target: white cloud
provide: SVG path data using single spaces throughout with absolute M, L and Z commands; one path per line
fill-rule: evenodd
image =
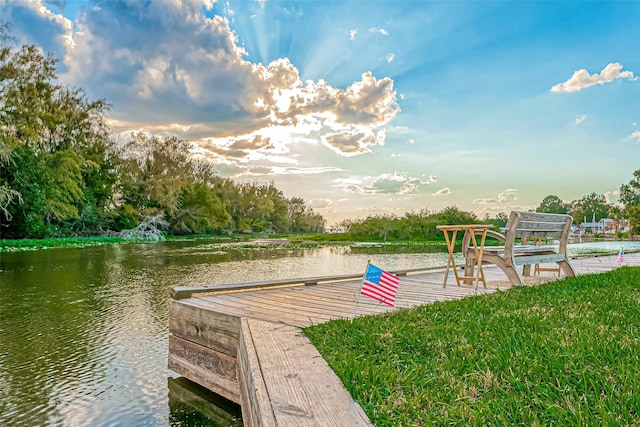
M 389 33 L 386 29 L 373 27 L 374 28 L 370 28 L 370 31 L 373 32 L 380 34 L 384 36 L 388 36 L 389 34 Z
M 350 40 L 354 40 L 358 32 L 358 30 L 356 29 L 351 29 L 349 32 L 349 38 Z
M 484 198 L 480 199 L 475 199 L 474 198 L 473 203 L 484 204 L 492 204 L 499 203 L 497 198 Z
M 411 177 L 406 174 L 396 172 L 391 174 L 387 173 L 371 178 L 358 180 L 354 179 L 347 179 L 338 180 L 335 186 L 343 191 L 356 194 L 367 195 L 375 195 L 380 194 L 406 196 L 414 192 L 422 185 L 427 184 L 418 178 Z
M 447 187 L 446 187 L 439 190 L 432 194 L 434 196 L 441 196 L 448 195 L 452 194 L 452 191 Z
M 332 205 L 332 201 L 328 199 L 313 199 L 308 202 L 308 203 L 311 208 L 316 209 L 323 209 L 330 208 Z
M 621 72 L 622 66 L 620 63 L 610 63 L 598 74 L 596 73 L 591 75 L 586 69 L 582 69 L 575 71 L 571 78 L 564 82 L 554 85 L 551 89 L 552 92 L 575 92 L 599 84 L 601 85 L 619 79 L 637 80 L 632 71 L 625 71 Z
M 284 153 L 288 144 L 312 140 L 326 145 L 339 155 L 352 156 L 368 152 L 376 145 L 384 145 L 386 138 L 385 127 L 399 112 L 392 78 L 375 78 L 371 72 L 363 72 L 360 79 L 343 89 L 332 86 L 322 80 L 301 82 L 297 68 L 286 58 L 279 58 L 266 65 L 245 61 L 246 53 L 225 17 L 207 18 L 202 12 L 203 8 L 211 10 L 212 0 L 175 0 L 171 2 L 103 2 L 99 8 L 82 8 L 72 29 L 71 23 L 38 3 L 0 2 L 0 12 L 6 17 L 18 9 L 29 17 L 23 20 L 47 23 L 46 33 L 58 35 L 57 49 L 65 67 L 60 76 L 61 81 L 85 87 L 90 98 L 105 98 L 112 106 L 111 117 L 121 131 L 158 128 L 165 132 L 171 130 L 165 123 L 181 123 L 186 130 L 179 135 L 202 145 L 202 152 L 213 152 L 219 158 L 250 160 L 249 152 L 270 150 Z M 271 145 L 258 143 L 257 136 L 270 139 Z M 279 137 L 268 134 L 273 127 L 283 134 Z M 258 158 L 266 158 L 264 152 Z
M 639 143 L 640 141 L 640 131 L 635 131 L 628 137 L 634 139 L 636 139 Z
M 404 185 L 407 179 L 407 177 L 397 173 L 392 174 L 383 174 L 373 180 L 370 185 L 365 188 L 365 193 L 386 194 L 396 194 L 400 192 Z
M 611 191 L 603 193 L 605 200 L 607 204 L 613 205 L 618 203 L 620 198 L 620 193 L 619 189 L 617 190 Z
M 399 108 L 396 103 L 396 93 L 393 88 L 393 80 L 389 78 L 376 79 L 370 71 L 362 74 L 360 81 L 355 82 L 345 90 L 336 92 L 335 109 L 331 109 L 337 113 L 337 122 L 348 123 L 358 123 L 367 124 L 371 123 L 380 124 L 386 124 L 398 114 Z
M 39 1 L 22 1 L 0 0 L 0 22 L 9 22 L 11 36 L 16 38 L 20 44 L 36 44 L 42 48 L 44 52 L 51 52 L 58 58 L 62 56 L 67 49 L 73 46 L 73 41 L 71 37 L 72 25 L 71 21 L 59 14 L 52 12 Z M 55 3 L 55 7 L 62 6 Z
M 473 200 L 473 203 L 482 204 L 502 204 L 511 203 L 518 200 L 516 193 L 517 193 L 518 189 L 507 189 L 502 192 L 498 194 L 496 198 L 481 198 Z
M 389 53 L 386 58 L 386 60 L 389 64 L 390 63 L 394 60 L 395 56 L 395 54 L 393 53 Z
M 268 166 L 263 167 L 250 167 L 242 175 L 249 176 L 247 175 L 258 176 L 289 175 L 313 175 L 341 171 L 341 169 L 333 167 L 294 167 Z
M 586 120 L 587 116 L 585 114 L 575 115 L 574 123 L 576 126 L 579 125 Z
M 498 199 L 501 203 L 505 203 L 515 201 L 519 200 L 516 194 L 519 191 L 516 189 L 507 189 L 500 193 L 498 195 Z
M 410 144 L 414 144 L 415 142 L 415 140 L 413 139 L 409 139 L 408 142 Z
M 369 146 L 376 145 L 384 145 L 384 139 L 378 139 L 375 134 L 367 129 L 357 128 L 350 129 L 346 128 L 339 132 L 327 133 L 320 137 L 323 144 L 330 148 L 338 154 L 349 157 L 365 153 L 370 152 Z

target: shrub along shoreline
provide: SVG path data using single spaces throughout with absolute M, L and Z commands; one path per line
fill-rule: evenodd
M 305 332 L 376 426 L 465 425 L 639 425 L 640 419 L 640 267 L 622 267 L 609 272 L 564 279 L 533 287 L 518 287 L 492 294 L 404 309 L 382 315 L 356 318 L 353 322 L 338 320 L 306 328 Z

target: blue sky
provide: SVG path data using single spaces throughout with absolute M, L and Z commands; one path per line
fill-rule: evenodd
M 210 159 L 221 176 L 260 183 L 273 182 L 288 197 L 303 197 L 332 224 L 341 219 L 457 206 L 482 216 L 536 207 L 546 195 L 554 194 L 569 202 L 595 191 L 615 203 L 620 185 L 629 181 L 640 164 L 640 57 L 638 53 L 640 2 L 360 1 L 215 1 L 211 0 L 105 1 L 30 1 L 0 0 L 0 16 L 11 23 L 13 35 L 22 43 L 34 43 L 58 57 L 60 82 L 83 86 L 90 98 L 105 98 L 112 106 L 108 119 L 119 139 L 135 129 L 194 141 L 194 155 Z

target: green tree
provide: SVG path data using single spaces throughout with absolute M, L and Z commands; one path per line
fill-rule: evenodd
M 568 205 L 561 199 L 557 196 L 553 195 L 549 195 L 544 198 L 541 203 L 536 210 L 536 212 L 540 212 L 558 214 L 566 214 L 568 211 Z
M 605 196 L 594 192 L 584 196 L 580 199 L 573 202 L 572 205 L 572 211 L 571 213 L 573 217 L 574 223 L 579 224 L 583 222 L 586 218 L 587 223 L 595 220 L 596 222 L 607 217 L 610 207 L 606 202 Z
M 314 212 L 305 200 L 299 197 L 293 197 L 289 199 L 286 199 L 287 211 L 286 217 L 287 225 L 287 231 L 294 232 L 318 232 L 324 230 L 325 222 L 324 218 L 320 215 Z
M 227 186 L 226 191 L 230 199 L 229 208 L 236 230 L 250 230 L 256 232 L 278 231 L 282 232 L 289 231 L 290 224 L 288 219 L 289 211 L 288 203 L 282 192 L 275 187 L 273 183 L 258 185 L 254 183 L 242 183 L 234 185 Z
M 303 231 L 312 232 L 323 232 L 325 227 L 326 222 L 324 218 L 319 214 L 314 212 L 313 209 L 308 209 L 305 213 L 304 219 L 305 227 Z
M 625 207 L 632 206 L 640 206 L 640 169 L 633 172 L 633 177 L 628 184 L 623 184 L 620 188 L 620 201 Z
M 161 138 L 142 132 L 133 134 L 120 150 L 119 185 L 122 195 L 122 205 L 128 205 L 137 211 L 139 220 L 159 214 L 163 214 L 171 217 L 175 215 L 179 208 L 179 200 L 185 187 L 195 180 L 192 164 L 190 162 L 190 153 L 191 143 L 172 137 Z
M 471 224 L 480 222 L 475 214 L 463 211 L 453 205 L 452 207 L 447 207 L 433 216 L 440 225 Z
M 485 222 L 494 226 L 498 228 L 502 228 L 505 227 L 509 217 L 505 212 L 500 212 L 493 218 L 485 218 Z
M 293 197 L 287 200 L 287 213 L 288 231 L 295 232 L 300 232 L 304 230 L 305 226 L 305 215 L 307 210 L 307 206 L 305 200 L 301 198 L 297 197 Z
M 288 209 L 288 203 L 281 190 L 277 189 L 273 183 L 269 183 L 269 185 L 259 187 L 259 192 L 258 197 L 269 199 L 271 202 L 273 207 L 268 217 L 268 220 L 271 226 L 272 231 L 284 232 L 289 230 L 289 223 L 287 219 Z
M 634 205 L 625 207 L 625 216 L 629 219 L 630 227 L 632 232 L 637 233 L 640 231 L 640 205 Z
M 620 201 L 624 207 L 621 214 L 629 218 L 631 230 L 634 232 L 640 232 L 640 169 L 633 172 L 633 177 L 627 184 L 623 184 L 620 188 Z
M 184 188 L 180 197 L 179 208 L 174 216 L 170 220 L 170 231 L 174 234 L 199 234 L 216 232 L 220 232 L 229 222 L 230 216 L 227 212 L 223 203 L 215 194 L 213 190 L 204 184 L 198 182 L 189 184 Z
M 51 55 L 43 56 L 37 47 L 25 45 L 19 48 L 12 46 L 6 25 L 0 28 L 0 162 L 3 166 L 0 172 L 0 224 L 8 237 L 41 237 L 73 231 L 73 223 L 90 209 L 104 208 L 112 194 L 113 168 L 104 167 L 105 153 L 111 141 L 103 117 L 107 107 L 104 101 L 88 101 L 81 89 L 64 87 L 55 83 L 55 61 Z M 103 181 L 95 180 L 99 174 Z M 100 186 L 101 192 L 95 191 Z
M 0 26 L 0 102 L 4 103 L 5 81 L 12 75 L 12 62 L 8 60 L 13 55 L 9 43 L 10 39 L 7 33 L 7 25 L 4 24 Z M 0 236 L 3 217 L 11 221 L 11 214 L 8 209 L 11 204 L 22 202 L 22 198 L 19 192 L 10 187 L 6 179 L 0 181 Z M 14 147 L 11 140 L 7 138 L 8 134 L 4 129 L 0 128 L 0 168 L 4 168 L 11 164 L 11 154 Z M 4 117 L 4 107 L 0 112 L 0 117 Z

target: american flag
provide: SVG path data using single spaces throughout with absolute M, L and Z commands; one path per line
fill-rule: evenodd
M 623 263 L 624 261 L 624 252 L 623 248 L 621 248 L 618 256 L 617 261 L 619 263 Z
M 372 264 L 368 264 L 360 294 L 374 299 L 392 307 L 394 306 L 396 292 L 400 279 L 399 277 L 380 268 Z

